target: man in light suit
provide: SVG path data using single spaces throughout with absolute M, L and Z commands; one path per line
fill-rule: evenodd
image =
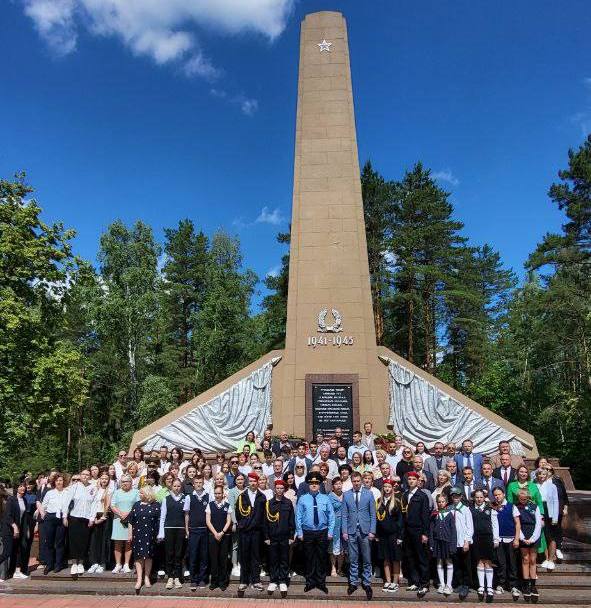
M 445 470 L 449 457 L 444 454 L 444 446 L 442 442 L 436 442 L 432 449 L 432 453 L 424 462 L 424 469 L 430 473 L 435 481 L 437 481 L 438 470 Z
M 473 442 L 469 439 L 465 439 L 462 444 L 462 450 L 457 454 L 455 458 L 457 465 L 458 471 L 463 471 L 464 467 L 470 467 L 473 469 L 476 482 L 480 482 L 480 473 L 483 462 L 483 458 L 482 454 L 473 452 Z
M 367 600 L 371 600 L 372 596 L 371 580 L 372 572 L 370 541 L 374 539 L 376 530 L 376 513 L 375 502 L 372 492 L 368 489 L 362 486 L 362 475 L 358 472 L 354 472 L 351 477 L 352 489 L 344 493 L 342 511 L 342 537 L 348 543 L 350 567 L 349 574 L 349 584 L 347 592 L 350 596 L 357 589 L 359 582 L 359 564 L 360 552 L 363 563 L 362 587 L 366 593 Z
M 505 493 L 505 487 L 502 481 L 493 477 L 493 466 L 489 463 L 483 463 L 481 471 L 482 474 L 480 482 L 482 487 L 487 493 L 487 497 L 490 503 L 494 500 L 493 491 L 496 487 L 500 487 Z

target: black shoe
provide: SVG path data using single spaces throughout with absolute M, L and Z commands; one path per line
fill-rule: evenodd
M 314 585 L 310 584 L 306 584 L 304 588 L 304 592 L 306 593 L 314 589 Z
M 539 595 L 539 593 L 535 584 L 535 582 L 533 582 L 531 586 L 531 602 L 534 603 L 538 603 Z
M 226 590 L 228 586 L 228 584 L 224 584 L 219 587 L 219 588 L 222 592 Z
M 217 588 L 216 585 L 210 584 L 209 586 L 209 590 L 213 591 L 214 590 Z
M 43 574 L 46 576 L 53 570 L 48 566 L 47 565 L 44 567 Z
M 464 601 L 467 597 L 469 593 L 469 590 L 467 586 L 461 586 L 459 592 L 459 599 L 460 601 Z
M 348 595 L 352 595 L 357 589 L 357 587 L 358 586 L 349 584 L 347 589 L 347 593 Z
M 424 586 L 420 586 L 417 592 L 417 597 L 421 599 L 426 595 L 428 591 L 428 587 Z
M 317 590 L 318 589 L 324 593 L 327 594 L 329 593 L 327 586 L 325 584 L 323 585 L 317 586 Z
M 488 603 L 492 603 L 494 600 L 494 591 L 492 590 L 487 590 L 486 601 Z
M 371 600 L 373 596 L 373 591 L 371 585 L 364 585 L 363 588 L 366 594 L 366 597 L 368 601 L 372 601 Z

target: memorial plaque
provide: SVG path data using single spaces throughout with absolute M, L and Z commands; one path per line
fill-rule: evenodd
M 353 431 L 359 428 L 359 378 L 357 374 L 307 374 L 305 378 L 306 420 L 306 438 L 311 439 L 319 430 L 326 435 L 332 435 L 336 427 L 341 427 L 344 435 L 351 443 Z
M 313 435 L 320 431 L 327 435 L 332 435 L 337 427 L 341 427 L 345 436 L 352 440 L 353 424 L 353 401 L 351 384 L 312 384 L 312 401 Z

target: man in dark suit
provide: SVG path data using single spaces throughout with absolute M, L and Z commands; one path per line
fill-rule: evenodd
M 450 480 L 451 486 L 458 485 L 462 483 L 463 479 L 461 474 L 458 469 L 456 461 L 450 458 L 446 464 L 446 469 L 450 474 Z
M 459 471 L 463 471 L 464 467 L 471 467 L 474 473 L 474 479 L 479 482 L 480 473 L 483 460 L 482 454 L 473 452 L 473 442 L 469 439 L 465 439 L 462 444 L 462 450 L 457 454 L 455 458 L 457 465 Z
M 473 505 L 474 503 L 472 495 L 475 490 L 481 490 L 482 486 L 479 482 L 474 480 L 474 472 L 471 467 L 464 467 L 462 472 L 463 476 L 463 492 L 462 501 L 467 505 Z
M 419 475 L 424 474 L 426 480 L 423 487 L 431 492 L 435 489 L 435 480 L 432 474 L 428 471 L 424 469 L 423 457 L 419 455 L 415 455 L 413 459 L 413 464 L 415 472 L 419 473 Z M 407 478 L 408 472 L 403 478 L 403 489 L 408 489 Z
M 407 481 L 409 488 L 404 494 L 402 500 L 402 509 L 404 514 L 405 524 L 404 540 L 403 545 L 407 561 L 409 586 L 406 590 L 417 591 L 417 595 L 421 598 L 427 593 L 429 581 L 429 562 L 427 548 L 431 512 L 427 495 L 418 487 L 419 477 L 418 473 L 412 471 L 407 474 Z
M 501 480 L 506 487 L 510 482 L 516 480 L 516 469 L 511 466 L 511 454 L 500 454 L 500 466 L 493 470 L 493 476 L 496 478 Z
M 303 463 L 305 468 L 305 475 L 311 470 L 313 464 L 311 459 L 306 456 L 306 443 L 300 442 L 297 446 L 297 455 L 290 459 L 287 465 L 287 470 L 293 473 L 294 472 L 296 463 Z
M 489 463 L 483 463 L 481 471 L 482 474 L 480 483 L 482 488 L 486 491 L 488 500 L 491 502 L 494 500 L 493 493 L 495 488 L 499 487 L 505 491 L 505 487 L 502 480 L 498 479 L 493 476 L 493 466 Z

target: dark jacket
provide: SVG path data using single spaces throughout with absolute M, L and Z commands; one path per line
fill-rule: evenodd
M 428 496 L 418 488 L 409 503 L 409 491 L 405 492 L 403 496 L 403 512 L 406 508 L 405 525 L 408 530 L 417 533 L 429 535 L 431 513 Z
M 262 530 L 266 498 L 264 494 L 258 490 L 254 501 L 254 505 L 250 504 L 250 499 L 248 494 L 248 490 L 244 490 L 237 498 L 235 506 L 235 515 L 238 529 L 243 531 Z M 242 506 L 242 512 L 240 508 Z
M 294 537 L 295 533 L 295 514 L 292 501 L 284 497 L 280 502 L 274 496 L 265 504 L 265 512 L 263 522 L 264 540 L 287 540 Z M 274 518 L 279 512 L 279 519 L 275 522 L 269 520 Z
M 13 524 L 16 524 L 20 531 L 21 521 L 21 517 L 19 505 L 17 498 L 13 496 L 8 496 L 5 503 L 1 521 L 1 534 L 4 536 L 13 536 Z

